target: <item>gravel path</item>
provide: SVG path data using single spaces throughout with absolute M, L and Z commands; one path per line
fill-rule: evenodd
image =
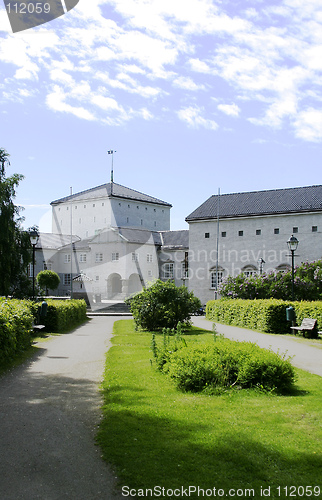
M 115 478 L 112 471 L 102 460 L 99 449 L 95 444 L 95 437 L 101 416 L 100 407 L 102 402 L 98 387 L 103 377 L 106 352 L 110 346 L 113 324 L 119 317 L 93 317 L 87 323 L 68 334 L 50 337 L 37 343 L 38 353 L 29 361 L 0 378 L 0 500 L 65 500 L 117 500 L 123 498 L 115 489 Z
M 216 329 L 218 334 L 222 334 L 227 338 L 234 340 L 256 342 L 261 348 L 270 348 L 275 352 L 279 351 L 282 354 L 287 353 L 287 355 L 293 357 L 291 361 L 293 365 L 316 375 L 322 376 L 322 341 L 315 342 L 298 337 L 287 337 L 283 335 L 265 334 L 242 328 L 226 325 L 216 323 Z M 212 330 L 213 322 L 205 319 L 204 317 L 194 317 L 192 322 L 195 326 L 206 329 Z

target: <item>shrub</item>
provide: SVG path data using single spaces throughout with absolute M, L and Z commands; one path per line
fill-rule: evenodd
M 214 344 L 192 345 L 185 348 L 180 348 L 170 354 L 167 362 L 163 365 L 163 369 L 176 383 L 177 387 L 185 391 L 191 391 L 195 392 L 204 391 L 212 392 L 219 388 L 227 388 L 235 386 L 242 388 L 250 388 L 257 387 L 267 390 L 286 391 L 292 388 L 295 378 L 295 371 L 289 361 L 270 350 L 260 348 L 255 344 L 248 342 L 238 342 L 220 339 Z
M 162 329 L 164 327 L 175 328 L 179 322 L 188 323 L 192 314 L 198 310 L 201 306 L 200 300 L 184 286 L 177 287 L 173 281 L 169 280 L 165 282 L 158 280 L 148 288 L 144 288 L 140 293 L 125 301 L 129 306 L 135 322 L 136 328 L 140 328 L 153 331 Z
M 29 347 L 31 343 L 32 322 L 33 318 L 29 301 L 12 300 L 0 299 L 0 362 L 13 358 L 18 353 L 23 351 Z
M 208 301 L 206 309 L 206 315 L 207 319 L 221 323 L 257 330 L 268 333 L 283 333 L 290 332 L 290 325 L 286 318 L 286 308 L 294 303 L 274 299 L 260 300 L 249 300 L 237 299 L 233 300 L 221 299 L 222 300 Z
M 225 324 L 243 327 L 267 333 L 294 333 L 290 328 L 290 323 L 286 319 L 286 308 L 292 306 L 295 311 L 297 325 L 301 325 L 303 318 L 307 317 L 317 319 L 317 329 L 313 335 L 317 335 L 318 330 L 322 330 L 322 301 L 311 301 L 291 302 L 273 299 L 261 300 L 248 300 L 238 299 L 232 300 L 220 299 L 222 300 L 208 301 L 206 309 L 206 317 L 210 320 Z
M 243 272 L 235 277 L 229 276 L 224 279 L 219 288 L 220 295 L 225 298 L 258 299 L 267 299 L 272 298 L 286 300 L 290 300 L 292 296 L 292 275 L 291 271 L 281 271 L 260 275 L 256 275 L 247 277 Z M 295 300 L 322 300 L 322 259 L 314 262 L 305 262 L 300 265 L 295 267 L 294 282 L 294 292 Z
M 46 301 L 48 305 L 46 317 L 42 321 L 46 328 L 46 331 L 53 332 L 63 332 L 76 326 L 86 320 L 86 302 L 83 300 L 52 300 L 50 299 Z M 38 311 L 39 303 L 35 304 Z

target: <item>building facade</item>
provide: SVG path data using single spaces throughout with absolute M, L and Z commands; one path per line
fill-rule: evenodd
M 186 285 L 204 303 L 216 297 L 218 285 L 225 276 L 243 273 L 247 275 L 289 269 L 291 262 L 287 242 L 292 234 L 299 240 L 296 262 L 313 261 L 322 258 L 322 186 L 316 186 L 219 195 L 213 195 L 186 218 L 190 230 L 170 231 L 170 204 L 114 183 L 100 186 L 52 202 L 53 220 L 53 234 L 42 234 L 37 246 L 35 275 L 44 268 L 55 270 L 60 276 L 61 284 L 55 293 L 62 296 L 85 297 L 93 308 L 103 307 L 110 301 L 122 301 L 158 278 L 165 280 L 173 279 L 177 285 Z
M 185 219 L 189 224 L 189 287 L 204 303 L 214 298 L 218 283 L 227 275 L 235 276 L 243 271 L 247 275 L 289 269 L 291 261 L 287 245 L 288 240 L 292 234 L 299 240 L 297 255 L 297 263 L 316 260 L 322 258 L 322 185 L 306 187 L 244 193 L 238 193 L 212 196 Z

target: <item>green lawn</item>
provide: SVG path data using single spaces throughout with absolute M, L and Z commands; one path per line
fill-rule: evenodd
M 321 426 L 322 404 L 322 378 L 299 370 L 296 390 L 291 395 L 283 396 L 262 393 L 252 390 L 232 390 L 219 396 L 211 396 L 179 392 L 168 378 L 151 366 L 152 353 L 150 349 L 151 333 L 135 332 L 132 320 L 115 322 L 113 346 L 108 352 L 105 379 L 102 388 L 104 396 L 103 418 L 97 438 L 107 462 L 114 465 L 125 496 L 143 496 L 141 489 L 152 489 L 158 485 L 165 490 L 154 490 L 154 496 L 147 494 L 152 498 L 162 497 L 197 498 L 209 496 L 228 496 L 260 498 L 322 498 L 317 486 L 322 489 L 322 431 Z M 212 333 L 195 329 L 193 335 L 188 335 L 188 341 L 204 341 L 212 338 Z M 204 490 L 204 495 L 200 492 L 192 492 L 198 487 Z

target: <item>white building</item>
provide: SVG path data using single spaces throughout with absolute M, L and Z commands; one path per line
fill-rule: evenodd
M 295 262 L 312 261 L 322 258 L 322 186 L 316 186 L 230 194 L 212 196 L 186 218 L 190 230 L 170 231 L 170 204 L 163 201 L 114 183 L 109 183 L 52 202 L 53 218 L 53 234 L 42 234 L 37 247 L 36 274 L 43 268 L 52 269 L 60 275 L 61 281 L 58 294 L 63 296 L 72 293 L 76 297 L 87 297 L 92 306 L 104 307 L 107 302 L 120 301 L 137 292 L 157 278 L 174 279 L 177 285 L 185 284 L 204 303 L 213 298 L 218 284 L 224 276 L 275 271 L 290 268 L 290 259 L 287 242 L 292 234 L 300 240 Z
M 213 298 L 216 287 L 216 281 L 220 282 L 225 275 L 236 275 L 243 272 L 249 275 L 262 271 L 267 272 L 288 269 L 291 261 L 286 243 L 292 234 L 299 240 L 296 263 L 316 260 L 322 258 L 322 185 L 296 188 L 228 194 L 212 196 L 189 215 L 186 220 L 189 224 L 189 287 L 204 303 Z
M 95 307 L 104 307 L 109 302 L 121 301 L 139 291 L 157 278 L 166 279 L 174 279 L 180 285 L 186 282 L 188 242 L 188 231 L 170 231 L 170 214 L 171 204 L 117 184 L 108 183 L 52 202 L 52 218 L 53 234 L 42 234 L 37 246 L 36 273 L 45 268 L 54 270 L 60 275 L 61 284 L 55 293 L 62 296 L 71 294 L 75 297 L 85 297 Z

